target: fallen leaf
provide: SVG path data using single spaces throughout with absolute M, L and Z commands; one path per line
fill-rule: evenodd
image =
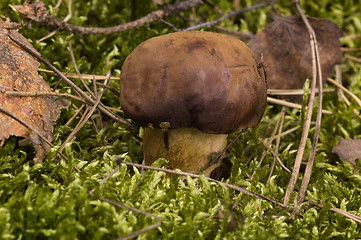
M 312 64 L 309 33 L 301 18 L 297 16 L 290 16 L 280 18 L 269 25 L 251 38 L 249 45 L 258 61 L 262 61 L 266 67 L 267 74 L 268 88 L 273 89 L 296 89 L 303 88 L 306 79 L 312 77 Z M 322 76 L 324 81 L 332 75 L 334 66 L 341 63 L 342 59 L 341 44 L 339 38 L 343 36 L 342 30 L 334 23 L 328 20 L 319 18 L 307 18 L 315 32 L 318 46 L 322 71 Z
M 345 162 L 349 162 L 356 167 L 357 167 L 355 160 L 357 159 L 361 159 L 361 139 L 356 139 L 358 138 L 352 139 L 345 139 L 341 138 L 340 142 L 335 146 L 333 147 L 332 152 L 337 154 L 341 161 Z
M 217 218 L 222 221 L 224 220 L 227 215 L 230 218 L 229 221 L 226 226 L 227 226 L 227 232 L 231 232 L 236 230 L 240 225 L 244 225 L 245 221 L 245 218 L 242 212 L 236 209 L 236 208 L 238 205 L 238 201 L 235 201 L 232 206 L 230 206 L 226 209 L 222 209 L 224 208 L 224 204 L 222 202 L 221 204 L 218 208 L 218 214 Z M 219 222 L 218 227 L 220 227 L 220 223 Z
M 36 51 L 33 47 L 22 35 L 17 32 L 16 24 L 3 21 L 0 18 L 0 107 L 4 109 L 23 121 L 29 126 L 37 131 L 46 139 L 51 142 L 53 135 L 53 125 L 59 116 L 61 108 L 65 107 L 66 102 L 63 100 L 58 100 L 52 96 L 30 97 L 23 97 L 13 96 L 6 93 L 8 91 L 31 92 L 51 92 L 51 89 L 44 80 L 38 73 L 39 64 L 36 60 L 17 45 L 9 38 L 9 34 L 23 44 L 34 51 Z M 36 150 L 35 162 L 41 162 L 48 152 L 51 147 L 40 138 L 38 134 L 25 126 L 13 118 L 1 112 L 0 113 L 0 139 L 2 143 L 12 135 L 22 137 L 29 140 Z

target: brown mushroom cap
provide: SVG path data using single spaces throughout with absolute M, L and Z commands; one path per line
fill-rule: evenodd
M 266 84 L 262 68 L 259 67 L 250 50 L 241 40 L 225 35 L 216 33 L 192 31 L 193 32 L 178 32 L 152 38 L 139 45 L 127 58 L 122 66 L 120 103 L 125 113 L 137 123 L 143 126 L 150 124 L 157 128 L 163 122 L 170 122 L 170 129 L 193 127 L 207 133 L 230 133 L 236 130 L 256 126 L 262 118 L 266 104 Z

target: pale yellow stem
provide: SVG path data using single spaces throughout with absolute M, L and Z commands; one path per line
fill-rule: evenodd
M 146 165 L 150 165 L 159 158 L 166 158 L 169 162 L 169 168 L 174 169 L 180 169 L 185 172 L 194 173 L 204 172 L 204 174 L 208 176 L 218 164 L 216 164 L 219 156 L 221 154 L 227 143 L 227 134 L 210 134 L 202 132 L 194 128 L 185 128 L 166 131 L 158 129 L 145 128 L 143 139 L 143 147 L 145 162 Z M 213 164 L 212 160 L 216 160 Z

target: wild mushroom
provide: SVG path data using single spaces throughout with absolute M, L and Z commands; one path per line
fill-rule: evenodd
M 217 164 L 213 165 L 212 158 L 219 155 L 225 147 L 227 142 L 227 135 L 237 130 L 257 126 L 262 118 L 266 104 L 266 83 L 262 66 L 258 66 L 250 50 L 244 43 L 237 39 L 223 34 L 193 31 L 194 32 L 178 32 L 152 38 L 140 44 L 127 58 L 122 66 L 120 104 L 125 113 L 137 123 L 145 128 L 143 140 L 143 147 L 145 162 L 148 166 L 160 157 L 168 159 L 170 168 L 178 168 L 184 171 L 195 173 L 202 171 L 208 176 Z

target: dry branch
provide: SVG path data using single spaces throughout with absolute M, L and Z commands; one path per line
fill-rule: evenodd
M 220 22 L 226 19 L 231 18 L 240 14 L 250 11 L 260 8 L 265 7 L 271 5 L 277 1 L 278 0 L 271 0 L 269 1 L 263 2 L 250 7 L 248 7 L 238 10 L 230 12 L 226 15 L 213 21 L 203 23 L 184 29 L 181 30 L 184 31 L 190 31 L 195 30 L 201 28 L 209 28 L 214 26 Z
M 84 119 L 81 119 L 78 123 L 77 125 L 72 132 L 63 143 L 60 148 L 59 151 L 60 153 L 64 149 L 67 142 L 72 141 L 78 131 L 83 127 L 87 120 L 91 117 L 93 113 L 96 109 L 99 104 L 104 92 L 104 88 L 101 88 L 100 93 L 95 103 L 86 115 L 84 113 Z M 109 71 L 108 76 L 109 78 L 105 81 L 105 85 L 107 85 L 109 81 L 110 76 L 111 76 Z
M 361 217 L 358 216 L 341 209 L 337 208 L 330 208 L 329 210 L 342 215 L 346 217 L 359 223 L 361 223 Z M 308 205 L 313 206 L 315 206 L 322 209 L 325 206 L 322 204 L 318 204 L 310 200 L 308 203 Z
M 300 141 L 295 161 L 293 170 L 286 192 L 284 200 L 284 204 L 288 204 L 291 198 L 292 193 L 296 184 L 305 150 L 306 146 L 306 143 L 310 127 L 315 96 L 316 83 L 318 83 L 319 92 L 319 96 L 317 116 L 315 133 L 314 133 L 311 151 L 310 152 L 304 176 L 300 191 L 298 197 L 298 201 L 302 202 L 306 191 L 311 174 L 320 129 L 322 110 L 322 75 L 320 62 L 319 57 L 317 44 L 316 35 L 312 27 L 308 21 L 301 8 L 298 0 L 295 1 L 297 9 L 300 14 L 303 21 L 306 26 L 309 33 L 311 50 L 312 58 L 312 78 L 311 87 L 308 104 L 306 116 Z
M 244 188 L 227 183 L 216 180 L 208 177 L 203 177 L 206 179 L 211 182 L 214 182 L 247 195 L 259 198 L 259 199 L 267 201 L 284 208 L 289 209 L 294 209 L 294 207 L 286 205 L 257 193 Z M 151 166 L 123 161 L 118 157 L 116 157 L 116 161 L 120 163 L 124 163 L 124 164 L 140 168 L 152 170 L 159 171 L 167 173 L 174 174 L 181 176 L 188 176 L 192 178 L 200 178 L 200 175 L 184 172 L 168 169 L 155 167 Z
M 203 2 L 200 0 L 186 0 L 188 1 L 177 2 L 173 4 L 166 4 L 162 5 L 161 9 L 154 11 L 143 17 L 134 21 L 130 22 L 120 25 L 109 27 L 102 28 L 96 27 L 83 27 L 70 24 L 66 22 L 53 17 L 47 9 L 42 1 L 35 1 L 29 5 L 26 1 L 23 5 L 17 5 L 13 7 L 19 12 L 19 14 L 22 18 L 40 23 L 42 25 L 51 27 L 55 28 L 59 30 L 66 31 L 83 35 L 92 34 L 110 34 L 125 31 L 131 29 L 140 27 L 148 23 L 154 22 L 166 17 L 185 11 L 191 8 L 199 6 Z
M 117 206 L 128 210 L 136 213 L 156 219 L 156 223 L 150 225 L 142 229 L 121 237 L 116 238 L 116 239 L 121 240 L 130 239 L 138 236 L 161 225 L 162 221 L 161 218 L 156 215 L 143 211 L 115 201 L 105 198 L 100 197 L 99 200 L 106 202 L 115 206 Z M 114 170 L 105 178 L 99 183 L 100 187 L 102 185 L 120 169 L 120 166 L 119 166 Z M 93 197 L 95 190 L 95 188 L 89 192 Z

